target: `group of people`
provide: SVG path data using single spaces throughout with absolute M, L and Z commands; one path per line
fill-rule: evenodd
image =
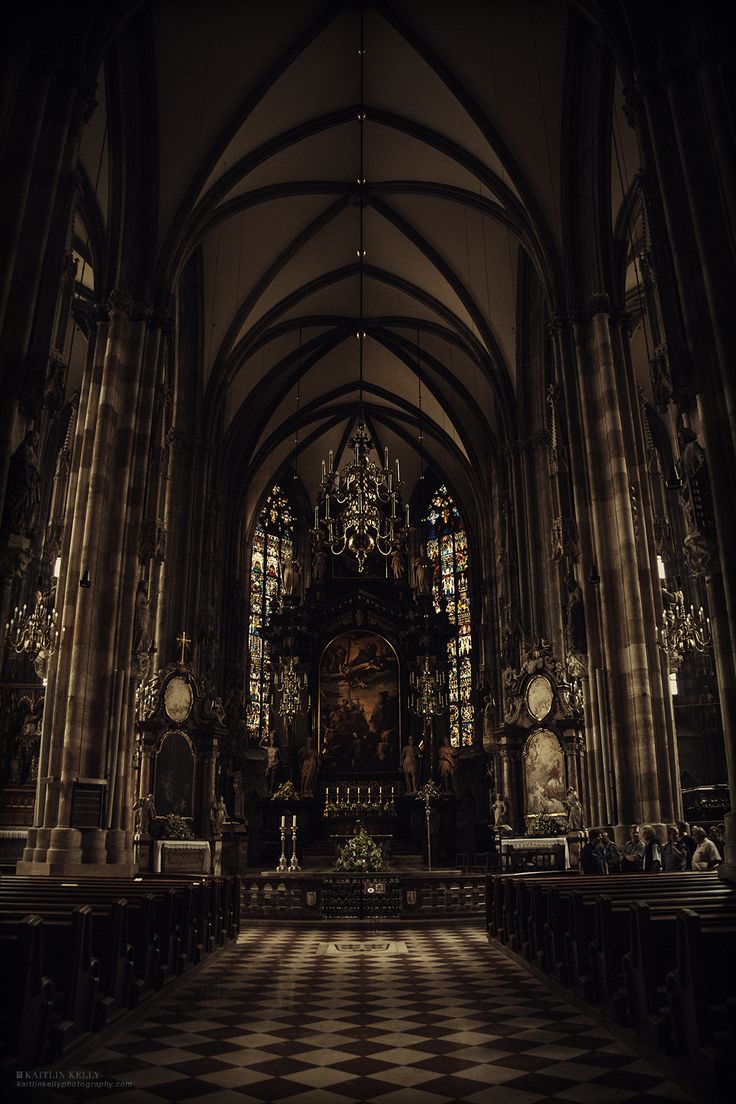
M 705 871 L 714 869 L 723 861 L 725 840 L 722 823 L 707 831 L 703 828 L 695 825 L 690 832 L 686 823 L 681 821 L 667 826 L 667 843 L 661 843 L 652 825 L 631 824 L 628 839 L 621 848 L 611 839 L 606 831 L 595 829 L 589 830 L 587 841 L 581 849 L 579 866 L 582 874 L 675 872 L 684 870 Z

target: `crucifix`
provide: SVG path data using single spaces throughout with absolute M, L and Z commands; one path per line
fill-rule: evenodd
M 191 640 L 187 636 L 184 630 L 177 638 L 177 644 L 179 644 L 181 648 L 181 654 L 179 662 L 182 667 L 185 663 L 185 658 L 186 648 L 191 644 Z

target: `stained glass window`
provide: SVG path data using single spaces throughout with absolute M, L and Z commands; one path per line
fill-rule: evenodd
M 252 740 L 265 743 L 270 735 L 268 703 L 270 699 L 272 674 L 268 646 L 263 634 L 271 613 L 278 605 L 281 589 L 281 564 L 290 561 L 294 551 L 294 513 L 288 498 L 278 485 L 274 485 L 258 518 L 252 543 L 249 594 L 248 659 L 248 702 L 245 726 Z
M 441 485 L 430 500 L 426 516 L 427 530 L 427 555 L 433 565 L 433 591 L 435 607 L 439 611 L 441 595 L 447 600 L 447 614 L 456 631 L 448 643 L 448 666 L 450 717 L 450 738 L 453 745 L 469 745 L 473 743 L 474 714 L 472 700 L 472 650 L 468 547 L 467 536 L 461 515 L 446 487 Z

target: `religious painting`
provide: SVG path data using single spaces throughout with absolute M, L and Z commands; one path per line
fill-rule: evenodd
M 195 761 L 190 742 L 182 732 L 170 731 L 165 734 L 160 748 L 156 756 L 154 802 L 158 817 L 174 814 L 190 818 L 193 814 L 194 771 Z
M 320 750 L 323 766 L 334 770 L 356 772 L 395 771 L 398 765 L 399 749 L 399 682 L 398 659 L 392 646 L 380 635 L 360 630 L 342 633 L 330 642 L 323 652 L 320 663 L 319 715 Z
M 564 799 L 566 790 L 564 756 L 559 740 L 553 731 L 546 729 L 538 729 L 530 734 L 524 752 L 524 772 L 526 807 L 526 815 L 532 815 L 565 813 Z
M 44 696 L 43 687 L 20 686 L 3 688 L 0 706 L 0 749 L 2 768 L 0 779 L 3 785 L 34 787 L 37 781 Z

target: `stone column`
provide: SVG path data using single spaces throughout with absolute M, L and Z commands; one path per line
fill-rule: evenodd
M 610 823 L 604 742 L 608 737 L 606 728 L 601 726 L 596 682 L 592 671 L 601 665 L 601 652 L 599 614 L 599 586 L 590 580 L 596 563 L 588 504 L 589 498 L 583 426 L 577 389 L 577 377 L 571 321 L 562 315 L 550 323 L 549 328 L 557 377 L 561 381 L 567 432 L 570 483 L 575 516 L 560 515 L 564 555 L 573 567 L 583 594 L 587 649 L 588 675 L 583 678 L 587 792 L 580 795 L 592 823 Z
M 704 98 L 699 93 L 689 58 L 682 64 L 667 63 L 660 74 L 645 71 L 629 96 L 628 107 L 637 126 L 647 162 L 658 179 L 662 208 L 666 255 L 671 258 L 685 338 L 693 356 L 691 377 L 683 390 L 684 398 L 696 391 L 702 436 L 711 474 L 713 506 L 720 561 L 720 584 L 708 584 L 712 618 L 720 622 L 714 626 L 714 649 L 732 808 L 736 809 L 736 675 L 733 658 L 736 645 L 736 598 L 732 558 L 736 540 L 736 512 L 733 508 L 733 488 L 736 482 L 736 399 L 733 366 L 736 336 L 727 289 L 733 284 L 734 258 L 722 229 L 727 221 L 724 213 L 722 181 L 710 151 L 711 117 L 717 116 L 713 136 L 722 159 L 727 147 L 733 161 L 733 137 L 722 132 L 720 111 L 713 111 L 716 103 L 728 113 L 719 76 L 705 63 Z M 720 869 L 725 879 L 736 880 L 736 813 L 726 817 L 726 861 Z
M 129 675 L 138 546 L 152 402 L 157 363 L 158 329 L 147 321 L 151 312 L 139 308 L 127 296 L 113 296 L 105 342 L 98 341 L 80 414 L 78 454 L 80 465 L 61 588 L 64 634 L 53 679 L 49 727 L 44 729 L 44 775 L 40 781 L 36 830 L 31 831 L 19 872 L 78 874 L 133 873 L 128 804 L 130 744 L 132 732 Z M 99 827 L 84 824 L 73 804 L 76 784 L 85 783 L 104 793 L 106 811 Z
M 609 325 L 609 305 L 606 296 L 596 296 L 575 322 L 576 354 L 590 498 L 590 516 L 595 560 L 600 578 L 601 639 L 610 695 L 610 724 L 619 822 L 660 819 L 660 800 L 647 653 L 647 637 L 643 617 L 627 458 L 619 402 L 619 381 Z

